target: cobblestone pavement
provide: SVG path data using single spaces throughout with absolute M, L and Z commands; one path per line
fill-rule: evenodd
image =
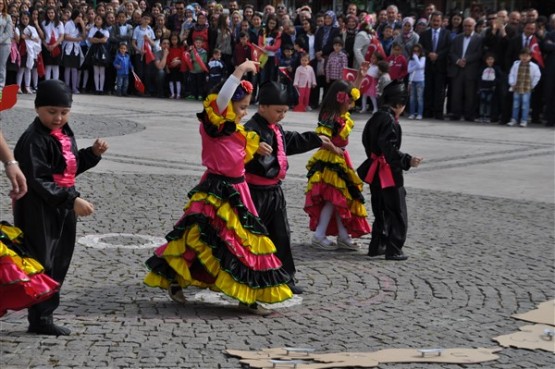
M 185 290 L 190 302 L 182 306 L 171 302 L 164 291 L 147 288 L 141 283 L 145 272 L 144 261 L 152 252 L 150 236 L 162 237 L 180 216 L 188 191 L 195 185 L 201 172 L 197 126 L 194 119 L 199 103 L 86 96 L 75 96 L 71 124 L 82 148 L 98 136 L 106 136 L 112 147 L 96 169 L 80 176 L 77 184 L 82 195 L 96 206 L 96 214 L 79 220 L 78 237 L 98 235 L 92 242 L 78 243 L 56 318 L 74 332 L 68 337 L 52 338 L 27 334 L 26 312 L 12 312 L 0 319 L 0 368 L 241 368 L 238 359 L 225 356 L 224 349 L 255 350 L 272 347 L 294 346 L 311 347 L 320 352 L 373 351 L 386 348 L 497 347 L 492 337 L 513 332 L 527 323 L 509 317 L 535 308 L 537 304 L 555 297 L 554 268 L 554 130 L 536 127 L 521 129 L 487 125 L 427 121 L 415 122 L 403 121 L 406 151 L 426 157 L 422 167 L 408 173 L 406 180 L 410 225 L 406 253 L 411 257 L 405 263 L 365 257 L 368 236 L 362 239 L 363 249 L 358 252 L 325 252 L 311 248 L 307 217 L 303 211 L 306 154 L 291 159 L 288 179 L 284 182 L 299 282 L 307 290 L 288 307 L 277 309 L 267 318 L 245 314 L 227 301 L 195 289 Z M 497 361 L 474 365 L 388 364 L 379 367 L 395 369 L 416 368 L 552 368 L 555 364 L 554 354 L 505 347 Z M 1 127 L 12 146 L 33 117 L 31 96 L 23 96 L 15 109 L 2 113 Z M 317 114 L 287 113 L 288 129 L 312 130 Z M 354 116 L 357 124 L 350 146 L 354 162 L 359 164 L 364 154 L 359 142 L 365 116 Z M 2 219 L 12 221 L 4 176 L 0 181 Z

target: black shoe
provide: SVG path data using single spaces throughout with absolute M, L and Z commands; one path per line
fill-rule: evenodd
M 461 117 L 456 115 L 450 115 L 446 117 L 448 119 L 446 120 L 453 121 L 460 121 Z
M 385 255 L 385 250 L 386 250 L 385 246 L 378 246 L 377 248 L 372 247 L 371 249 L 370 247 L 367 255 L 370 257 L 373 257 L 378 256 Z
M 409 257 L 405 255 L 401 252 L 399 252 L 399 253 L 387 255 L 385 256 L 385 260 L 402 261 L 409 259 L 407 258 Z
M 288 285 L 292 292 L 292 293 L 296 295 L 303 294 L 304 290 L 300 287 L 298 286 L 294 283 L 293 282 L 289 282 Z
M 31 324 L 28 329 L 27 333 L 32 333 L 45 335 L 60 336 L 65 336 L 70 335 L 71 331 L 67 328 L 55 325 L 52 321 L 47 323 Z

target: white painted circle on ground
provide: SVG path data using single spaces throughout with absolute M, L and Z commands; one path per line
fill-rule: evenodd
M 135 249 L 153 248 L 162 245 L 167 241 L 164 238 L 138 234 L 114 233 L 107 233 L 109 234 L 95 235 L 87 235 L 79 238 L 77 242 L 87 247 L 102 249 L 112 248 Z M 110 238 L 114 239 L 116 242 L 110 242 Z M 121 243 L 123 238 L 126 243 Z

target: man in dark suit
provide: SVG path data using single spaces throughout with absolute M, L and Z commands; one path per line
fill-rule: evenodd
M 555 13 L 550 16 L 551 31 L 546 34 L 544 41 L 544 51 L 546 52 L 545 75 L 545 81 L 555 81 Z M 546 82 L 544 86 L 544 96 L 546 108 L 546 126 L 555 126 L 555 83 Z
M 476 100 L 478 76 L 482 58 L 482 37 L 474 32 L 475 28 L 476 22 L 473 18 L 468 17 L 463 22 L 463 33 L 457 35 L 451 44 L 449 56 L 450 64 L 448 68 L 448 75 L 452 78 L 451 87 L 452 114 L 451 120 L 459 120 L 464 112 L 464 119 L 473 122 L 476 110 Z
M 426 54 L 425 77 L 424 102 L 425 107 L 424 112 L 426 117 L 434 117 L 441 120 L 443 119 L 443 110 L 445 95 L 447 67 L 447 63 L 451 42 L 449 32 L 441 28 L 443 15 L 438 10 L 432 13 L 430 21 L 430 28 L 421 35 L 420 41 Z

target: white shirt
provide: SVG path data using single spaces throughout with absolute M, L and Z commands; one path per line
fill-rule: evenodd
M 474 32 L 471 32 L 473 33 L 469 36 L 464 36 L 463 40 L 463 44 L 462 57 L 463 59 L 465 57 L 466 51 L 471 40 L 471 38 L 474 34 Z
M 48 45 L 51 39 L 52 35 L 54 35 L 54 39 L 57 41 L 64 35 L 65 31 L 65 29 L 63 24 L 61 21 L 56 27 L 54 22 L 50 22 L 47 26 L 44 20 L 41 25 L 44 31 L 45 36 L 44 34 L 45 39 L 44 42 Z

